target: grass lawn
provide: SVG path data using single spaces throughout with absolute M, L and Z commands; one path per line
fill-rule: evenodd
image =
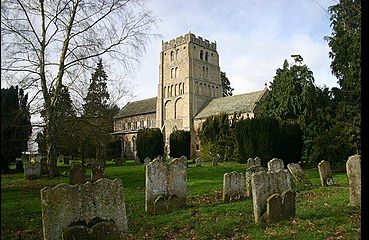
M 133 161 L 129 161 L 122 166 L 116 166 L 109 162 L 104 174 L 108 179 L 121 178 L 123 183 L 129 230 L 127 239 L 289 239 L 323 239 L 327 240 L 340 239 L 360 239 L 361 209 L 348 207 L 348 180 L 345 172 L 334 173 L 333 178 L 336 184 L 332 187 L 320 187 L 319 177 L 317 169 L 306 169 L 305 173 L 314 185 L 312 189 L 301 189 L 297 192 L 296 203 L 296 217 L 269 225 L 254 225 L 252 198 L 241 201 L 224 204 L 221 200 L 223 179 L 223 173 L 234 171 L 245 172 L 246 164 L 228 163 L 221 163 L 216 168 L 205 162 L 202 167 L 197 167 L 191 162 L 188 168 L 188 207 L 165 215 L 153 216 L 147 215 L 144 210 L 145 192 L 145 170 L 143 165 L 137 165 Z M 40 191 L 44 186 L 52 186 L 69 181 L 68 176 L 62 176 L 51 180 L 46 177 L 30 181 L 25 179 L 22 173 L 1 175 L 1 239 L 43 239 L 41 216 Z M 61 173 L 69 171 L 69 166 L 60 165 L 59 168 Z M 91 170 L 89 168 L 86 174 L 90 175 Z

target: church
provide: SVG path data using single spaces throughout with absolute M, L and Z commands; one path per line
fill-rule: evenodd
M 219 56 L 217 52 L 216 43 L 195 35 L 191 32 L 166 42 L 162 42 L 160 57 L 158 93 L 155 97 L 127 103 L 114 118 L 114 130 L 113 135 L 118 135 L 122 143 L 122 154 L 124 158 L 136 158 L 136 141 L 138 129 L 147 128 L 159 128 L 163 132 L 166 149 L 170 155 L 169 142 L 169 135 L 176 130 L 185 130 L 191 132 L 191 156 L 197 156 L 201 148 L 198 133 L 207 117 L 221 113 L 225 113 L 231 116 L 236 112 L 241 114 L 245 118 L 253 118 L 257 112 L 257 103 L 269 93 L 266 86 L 259 91 L 251 92 L 233 96 L 223 97 L 219 60 Z

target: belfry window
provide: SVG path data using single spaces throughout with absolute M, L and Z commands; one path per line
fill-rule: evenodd
M 200 54 L 200 59 L 203 60 L 203 51 L 201 49 Z
M 206 52 L 205 55 L 205 61 L 208 61 L 208 52 Z
M 170 58 L 171 61 L 175 60 L 174 59 L 174 53 L 175 52 L 171 51 Z

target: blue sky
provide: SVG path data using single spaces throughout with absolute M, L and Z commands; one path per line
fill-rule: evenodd
M 162 35 L 152 40 L 147 46 L 146 52 L 142 58 L 140 64 L 136 65 L 135 72 L 127 77 L 132 86 L 133 97 L 127 100 L 131 101 L 156 96 L 159 73 L 159 54 L 161 50 L 161 40 L 167 41 L 189 32 L 199 35 L 211 41 L 217 41 L 217 48 L 220 58 L 220 67 L 227 75 L 236 94 L 260 90 L 264 87 L 264 83 L 272 81 L 277 68 L 281 67 L 285 58 L 292 63 L 291 54 L 300 54 L 314 73 L 316 85 L 332 87 L 337 86 L 337 79 L 331 75 L 328 43 L 322 38 L 331 34 L 330 21 L 328 15 L 319 5 L 326 9 L 330 6 L 336 4 L 337 0 L 241 0 L 186 0 L 151 0 L 145 2 L 146 7 L 152 11 L 160 20 L 153 31 Z

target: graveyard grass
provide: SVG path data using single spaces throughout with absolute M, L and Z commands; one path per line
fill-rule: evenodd
M 131 160 L 121 166 L 117 166 L 109 162 L 104 174 L 108 179 L 122 178 L 123 184 L 129 231 L 126 239 L 249 239 L 360 239 L 360 233 L 361 213 L 359 208 L 348 207 L 349 200 L 348 193 L 348 180 L 345 172 L 333 172 L 333 178 L 336 184 L 332 187 L 321 187 L 317 169 L 304 169 L 308 178 L 313 184 L 313 188 L 308 188 L 297 186 L 296 207 L 296 217 L 269 225 L 254 225 L 252 197 L 238 202 L 222 203 L 222 195 L 223 173 L 235 171 L 245 173 L 246 165 L 234 163 L 222 163 L 213 168 L 210 163 L 203 162 L 201 167 L 196 167 L 193 162 L 189 160 L 188 175 L 188 204 L 187 208 L 163 215 L 153 216 L 147 215 L 144 210 L 145 196 L 145 172 L 144 165 L 138 165 Z M 30 181 L 25 179 L 22 173 L 1 175 L 1 225 L 2 239 L 43 239 L 41 215 L 40 190 L 46 186 L 54 186 L 60 183 L 68 182 L 70 178 L 66 175 L 49 180 L 46 176 Z M 59 171 L 66 174 L 69 170 L 69 166 L 59 165 Z M 89 177 L 92 169 L 87 169 L 87 174 Z

